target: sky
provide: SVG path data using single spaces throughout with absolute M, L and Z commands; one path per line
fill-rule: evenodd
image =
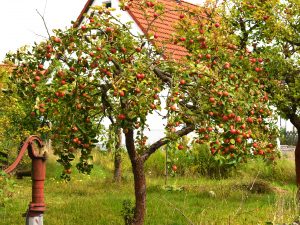
M 44 15 L 47 26 L 50 31 L 54 29 L 70 26 L 72 20 L 76 20 L 87 0 L 13 0 L 6 0 L 0 2 L 0 22 L 1 26 L 0 47 L 0 62 L 4 60 L 5 54 L 9 51 L 14 51 L 24 45 L 29 45 L 34 43 L 34 41 L 38 42 L 44 39 L 40 36 L 48 36 L 42 20 L 36 10 L 37 10 L 43 15 Z

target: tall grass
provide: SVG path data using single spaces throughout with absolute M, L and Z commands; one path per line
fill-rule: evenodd
M 164 168 L 164 152 L 157 152 L 146 164 L 147 176 L 147 213 L 145 225 L 151 225 L 220 224 L 264 224 L 269 221 L 275 224 L 292 223 L 297 218 L 298 213 L 294 197 L 297 188 L 293 185 L 294 170 L 293 163 L 289 158 L 280 159 L 276 165 L 268 165 L 260 160 L 254 160 L 236 169 L 237 173 L 226 178 L 214 179 L 203 176 L 191 176 L 176 174 L 168 180 L 168 186 L 164 186 L 164 177 L 153 174 L 162 172 Z M 69 183 L 59 179 L 62 168 L 55 161 L 55 157 L 50 157 L 47 164 L 47 179 L 45 187 L 45 194 L 47 206 L 44 225 L 79 225 L 83 224 L 96 225 L 115 225 L 125 224 L 122 215 L 123 202 L 127 200 L 134 202 L 134 194 L 130 163 L 125 153 L 123 157 L 123 174 L 125 178 L 122 184 L 114 183 L 112 179 L 112 172 L 113 168 L 112 155 L 105 153 L 94 152 L 95 165 L 91 175 L 83 175 L 73 170 L 72 179 Z M 20 225 L 25 223 L 21 215 L 26 209 L 31 196 L 31 187 L 29 177 L 22 180 L 16 180 L 17 186 L 14 194 L 5 208 L 0 208 L 0 225 Z

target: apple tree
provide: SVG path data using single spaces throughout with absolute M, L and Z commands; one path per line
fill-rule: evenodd
M 270 0 L 268 1 L 255 1 L 251 2 L 245 1 L 226 1 L 224 8 L 231 6 L 231 11 L 223 10 L 223 18 L 228 24 L 232 33 L 234 33 L 241 49 L 252 48 L 252 54 L 258 60 L 252 64 L 263 64 L 265 75 L 260 77 L 259 82 L 262 87 L 267 93 L 270 99 L 270 103 L 276 107 L 276 111 L 285 119 L 289 119 L 296 128 L 298 132 L 298 142 L 295 152 L 296 176 L 296 180 L 298 187 L 300 184 L 300 137 L 299 133 L 300 127 L 300 99 L 299 90 L 300 86 L 299 59 L 299 42 L 299 13 L 300 5 L 298 1 L 291 0 L 285 1 Z
M 59 161 L 64 167 L 64 177 L 69 177 L 75 150 L 80 152 L 80 160 L 76 167 L 82 172 L 90 173 L 92 167 L 91 151 L 101 131 L 101 124 L 104 118 L 108 118 L 116 131 L 122 129 L 125 136 L 125 144 L 132 166 L 136 202 L 133 223 L 139 225 L 144 223 L 146 204 L 146 182 L 144 170 L 144 164 L 149 157 L 164 145 L 178 141 L 182 137 L 195 131 L 195 142 L 208 144 L 212 155 L 221 163 L 235 165 L 257 156 L 269 160 L 274 160 L 277 153 L 275 147 L 276 130 L 272 118 L 272 112 L 269 106 L 268 97 L 260 82 L 260 77 L 267 75 L 262 62 L 254 63 L 253 54 L 237 47 L 237 41 L 222 22 L 214 19 L 219 17 L 211 9 L 204 13 L 202 9 L 185 10 L 180 8 L 174 10 L 178 15 L 177 32 L 170 41 L 183 46 L 188 50 L 187 56 L 176 62 L 164 54 L 164 46 L 160 47 L 151 44 L 158 36 L 146 35 L 133 36 L 130 24 L 124 24 L 107 9 L 102 7 L 95 7 L 93 12 L 87 15 L 87 21 L 78 28 L 72 27 L 66 30 L 55 30 L 53 36 L 41 43 L 35 45 L 26 52 L 12 54 L 7 57 L 16 65 L 13 77 L 14 82 L 26 93 L 36 98 L 36 104 L 32 114 L 50 121 L 52 125 L 51 135 Z M 147 116 L 153 112 L 166 119 L 166 136 L 155 142 L 148 145 L 145 130 L 150 128 Z M 121 2 L 125 10 L 136 4 L 143 10 L 151 27 L 151 21 L 162 18 L 164 14 L 163 5 L 153 1 L 149 4 L 143 1 L 138 3 L 129 2 Z

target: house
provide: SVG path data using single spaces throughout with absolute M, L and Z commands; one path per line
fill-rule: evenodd
M 120 15 L 120 20 L 125 22 L 132 22 L 132 30 L 133 34 L 145 34 L 146 36 L 155 34 L 158 37 L 151 44 L 161 47 L 163 42 L 170 39 L 175 32 L 175 28 L 174 26 L 179 20 L 182 13 L 177 9 L 189 9 L 199 7 L 195 5 L 185 1 L 177 0 L 157 0 L 165 6 L 165 13 L 161 15 L 155 15 L 153 10 L 148 10 L 154 20 L 149 30 L 148 29 L 148 24 L 144 14 L 138 6 L 138 0 L 131 1 L 132 5 L 126 10 L 122 10 L 119 6 L 120 1 L 116 0 L 88 0 L 85 5 L 77 19 L 74 26 L 79 26 L 84 19 L 84 14 L 88 13 L 91 7 L 91 6 L 100 5 L 104 4 L 107 8 L 113 7 L 112 8 L 116 9 L 113 13 L 116 15 Z M 173 43 L 168 43 L 165 47 L 165 54 L 170 58 L 177 60 L 186 55 L 187 55 L 187 51 L 184 47 L 177 45 Z

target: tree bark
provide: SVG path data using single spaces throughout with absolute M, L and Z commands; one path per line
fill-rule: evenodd
M 125 141 L 127 150 L 131 161 L 132 169 L 134 176 L 135 200 L 136 200 L 135 204 L 135 208 L 133 221 L 132 225 L 143 225 L 144 223 L 146 211 L 146 182 L 144 168 L 144 164 L 147 159 L 158 149 L 162 146 L 168 143 L 170 140 L 165 137 L 152 144 L 141 156 L 135 149 L 134 136 L 134 131 L 131 129 L 126 129 L 125 136 Z M 194 125 L 190 125 L 176 132 L 177 135 L 181 137 L 186 135 L 191 132 L 195 129 Z
M 144 224 L 144 220 L 146 209 L 146 182 L 144 170 L 144 163 L 141 159 L 137 159 L 132 165 L 134 176 L 135 197 L 136 201 L 135 206 L 135 210 L 133 222 L 133 225 L 142 225 Z
M 291 122 L 296 128 L 298 133 L 298 137 L 296 146 L 295 151 L 295 166 L 296 178 L 296 182 L 298 189 L 297 193 L 297 197 L 298 205 L 300 202 L 300 117 L 297 116 L 296 113 L 294 113 L 289 116 Z
M 144 223 L 146 207 L 146 182 L 144 170 L 144 161 L 138 154 L 135 148 L 134 139 L 134 134 L 133 130 L 130 129 L 125 133 L 125 137 L 126 147 L 131 161 L 133 174 L 134 174 L 134 180 L 135 198 L 136 202 L 135 203 L 135 208 L 133 221 L 132 225 L 143 225 Z
M 298 187 L 299 190 L 300 188 L 300 126 L 299 128 L 295 127 L 297 128 L 298 136 L 297 144 L 295 150 L 295 159 L 296 175 L 296 183 Z M 300 198 L 299 199 L 300 201 Z
M 118 129 L 116 133 L 116 141 L 114 157 L 114 180 L 117 182 L 121 182 L 122 176 L 122 168 L 121 166 L 122 162 L 121 151 L 120 147 L 121 149 L 122 138 L 121 129 Z

